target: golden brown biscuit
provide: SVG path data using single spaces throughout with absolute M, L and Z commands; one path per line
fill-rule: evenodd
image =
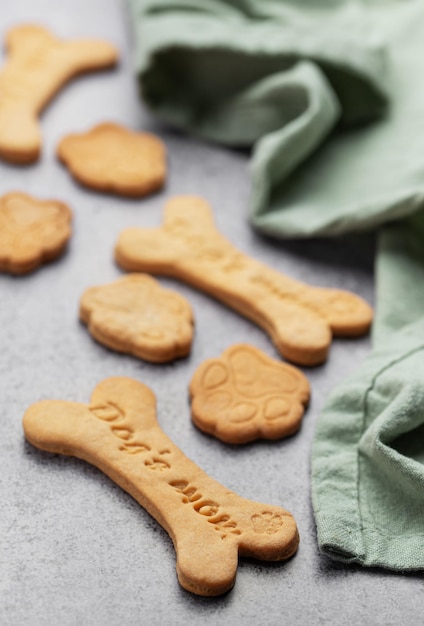
M 116 49 L 109 43 L 94 39 L 66 41 L 58 39 L 46 29 L 36 25 L 21 25 L 10 30 L 6 37 L 6 48 L 9 55 L 6 63 L 0 72 L 0 157 L 14 163 L 30 163 L 38 158 L 41 148 L 41 135 L 37 117 L 60 88 L 77 74 L 109 67 L 116 63 L 118 56 Z
M 277 361 L 269 357 L 260 350 L 250 345 L 238 344 L 230 347 L 217 359 L 208 359 L 199 366 L 194 374 L 190 384 L 191 405 L 193 422 L 203 431 L 213 435 L 225 442 L 235 444 L 247 443 L 259 438 L 270 439 L 277 439 L 291 435 L 299 429 L 304 412 L 310 396 L 310 389 L 308 381 L 301 371 L 294 367 Z
M 165 146 L 161 140 L 152 134 L 135 132 L 113 123 L 104 123 L 97 126 L 87 133 L 69 135 L 62 139 L 57 150 L 58 157 L 65 163 L 76 180 L 89 187 L 102 191 L 111 192 L 125 196 L 135 197 L 149 194 L 163 187 L 166 175 L 166 157 Z
M 41 201 L 21 192 L 12 192 L 0 197 L 0 271 L 16 274 L 23 274 L 31 272 L 42 264 L 55 258 L 63 251 L 71 234 L 72 213 L 67 205 L 55 200 Z
M 201 198 L 186 196 L 171 199 L 166 206 L 163 226 L 155 229 L 131 228 L 124 230 L 119 237 L 115 250 L 115 257 L 120 266 L 129 271 L 143 271 L 177 277 L 208 293 L 255 322 L 269 333 L 280 353 L 289 360 L 304 365 L 315 365 L 325 361 L 333 335 L 356 336 L 367 332 L 372 320 L 372 309 L 363 299 L 346 291 L 313 287 L 292 279 L 247 256 L 235 248 L 216 230 L 209 205 Z
M 165 289 L 153 278 L 144 274 L 134 274 L 129 276 L 125 276 L 110 284 L 90 288 L 85 291 L 80 302 L 80 318 L 88 327 L 90 333 L 96 340 L 114 350 L 130 354 L 152 362 L 165 362 L 187 355 L 190 351 L 193 333 L 193 316 L 191 307 L 185 298 L 171 290 Z
M 42 401 L 31 406 L 24 415 L 23 423 L 26 439 L 41 450 L 78 457 L 96 466 L 126 491 L 158 521 L 172 538 L 177 555 L 177 572 L 180 584 L 187 590 L 200 595 L 212 596 L 224 593 L 234 585 L 237 568 L 238 555 L 273 561 L 287 559 L 295 553 L 298 545 L 298 532 L 293 516 L 281 507 L 254 502 L 236 495 L 211 478 L 183 454 L 161 430 L 156 419 L 155 398 L 150 389 L 139 382 L 126 378 L 108 378 L 95 388 L 90 405 L 61 401 Z

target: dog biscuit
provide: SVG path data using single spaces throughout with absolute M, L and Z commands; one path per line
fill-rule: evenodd
M 130 131 L 123 127 L 112 123 L 104 123 L 97 126 L 87 133 L 69 135 L 63 138 L 58 147 L 57 152 L 59 158 L 68 168 L 76 180 L 86 186 L 101 191 L 110 192 L 125 196 L 134 197 L 147 195 L 163 187 L 166 175 L 166 157 L 165 146 L 161 140 L 152 134 Z
M 16 274 L 23 274 L 31 272 L 42 264 L 56 258 L 64 249 L 71 235 L 72 212 L 66 204 L 55 200 L 41 201 L 21 192 L 12 192 L 0 197 L 0 271 Z
M 190 351 L 193 333 L 193 316 L 191 307 L 185 298 L 171 290 L 165 289 L 153 278 L 144 274 L 132 274 L 121 278 L 110 284 L 90 288 L 85 291 L 80 302 L 80 319 L 86 324 L 91 335 L 99 342 L 114 350 L 131 354 L 142 359 L 154 362 L 164 362 L 187 355 Z
M 30 163 L 38 158 L 41 148 L 41 137 L 38 119 L 39 114 L 62 86 L 77 74 L 109 67 L 116 63 L 118 55 L 116 49 L 108 43 L 98 40 L 83 40 L 63 41 L 57 38 L 46 29 L 35 25 L 21 25 L 10 30 L 6 37 L 6 48 L 9 55 L 6 63 L 0 72 L 0 156 L 6 160 L 15 163 Z
M 167 275 L 183 280 L 213 296 L 258 324 L 270 335 L 281 354 L 289 360 L 302 365 L 315 365 L 325 361 L 333 335 L 356 336 L 367 332 L 372 320 L 372 309 L 363 299 L 347 291 L 332 289 L 312 287 L 290 278 L 249 257 L 236 249 L 215 228 L 211 211 L 207 203 L 200 198 L 182 196 L 170 200 L 166 206 L 164 224 L 159 228 L 128 228 L 120 234 L 115 250 L 115 258 L 121 267 L 129 271 L 146 271 L 150 273 Z
M 177 571 L 179 582 L 185 589 L 200 595 L 212 596 L 224 593 L 233 586 L 237 569 L 238 555 L 273 561 L 283 560 L 295 554 L 298 544 L 298 532 L 293 516 L 282 508 L 250 501 L 231 492 L 206 474 L 193 462 L 186 457 L 161 430 L 156 419 L 155 398 L 150 389 L 139 382 L 126 378 L 108 378 L 95 388 L 90 405 L 61 401 L 42 401 L 30 406 L 23 418 L 25 436 L 30 443 L 45 451 L 78 457 L 96 466 L 126 491 L 158 521 L 172 538 L 177 554 Z
M 237 444 L 247 443 L 259 438 L 276 439 L 291 435 L 299 429 L 304 412 L 310 396 L 310 389 L 308 381 L 301 371 L 290 365 L 276 361 L 251 345 L 240 344 L 231 346 L 217 359 L 208 359 L 199 366 L 193 375 L 190 385 L 191 406 L 193 422 L 202 430 L 228 443 Z

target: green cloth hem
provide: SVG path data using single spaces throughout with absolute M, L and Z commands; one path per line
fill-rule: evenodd
M 400 535 L 390 533 L 390 518 L 382 529 L 375 523 L 365 501 L 361 496 L 360 486 L 363 481 L 363 465 L 368 462 L 367 455 L 373 451 L 366 448 L 369 441 L 373 448 L 384 446 L 376 437 L 378 417 L 368 428 L 370 435 L 366 436 L 367 401 L 381 375 L 405 361 L 408 357 L 424 350 L 424 319 L 394 334 L 385 347 L 372 354 L 363 365 L 358 373 L 336 390 L 330 397 L 319 421 L 312 453 L 312 500 L 316 521 L 319 547 L 323 553 L 336 560 L 405 571 L 424 570 L 424 523 L 422 534 L 404 532 Z M 417 483 L 419 487 L 424 469 L 413 460 L 407 459 L 409 475 L 413 477 L 414 469 L 419 468 Z M 397 456 L 405 468 L 405 458 L 388 448 L 384 453 L 393 459 Z M 405 506 L 407 495 L 398 506 Z

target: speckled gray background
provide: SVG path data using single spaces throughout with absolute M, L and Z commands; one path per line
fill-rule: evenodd
M 194 370 L 206 358 L 218 355 L 232 343 L 249 341 L 273 357 L 278 355 L 263 331 L 204 295 L 169 280 L 160 281 L 176 288 L 192 302 L 196 319 L 196 334 L 191 356 L 171 365 L 155 366 L 111 352 L 94 342 L 77 320 L 78 300 L 85 287 L 113 280 L 121 273 L 112 260 L 112 249 L 119 231 L 129 225 L 158 226 L 165 198 L 182 193 L 201 194 L 213 205 L 219 229 L 242 250 L 291 275 L 311 283 L 352 289 L 373 302 L 373 237 L 326 241 L 277 243 L 257 236 L 247 224 L 247 204 L 249 189 L 248 154 L 232 152 L 182 136 L 157 124 L 139 104 L 131 59 L 131 29 L 125 4 L 118 0 L 0 0 L 0 32 L 23 20 L 44 24 L 63 37 L 97 36 L 117 44 L 123 57 L 118 69 L 77 79 L 60 93 L 42 117 L 44 152 L 38 165 L 19 168 L 0 164 L 0 194 L 14 189 L 68 202 L 75 214 L 74 232 L 68 251 L 60 260 L 24 278 L 0 277 L 0 415 L 1 425 L 0 470 L 0 624 L 5 625 L 59 625 L 218 624 L 422 624 L 422 578 L 342 566 L 319 555 L 310 500 L 310 450 L 316 421 L 328 392 L 358 366 L 370 349 L 369 339 L 334 342 L 326 365 L 307 371 L 314 395 L 300 432 L 290 440 L 237 447 L 225 445 L 198 432 L 190 421 L 187 387 Z M 298 554 L 286 564 L 268 564 L 241 560 L 235 589 L 223 597 L 212 599 L 195 597 L 181 589 L 176 579 L 174 548 L 166 533 L 135 501 L 94 468 L 78 460 L 41 453 L 25 442 L 20 421 L 27 406 L 46 397 L 86 402 L 96 382 L 110 375 L 126 375 L 143 381 L 157 393 L 160 425 L 179 447 L 216 479 L 245 497 L 286 507 L 295 515 L 302 536 Z M 84 190 L 74 183 L 55 157 L 55 146 L 65 133 L 84 130 L 102 120 L 115 120 L 134 128 L 154 130 L 165 140 L 169 153 L 169 177 L 165 191 L 141 201 L 124 200 Z

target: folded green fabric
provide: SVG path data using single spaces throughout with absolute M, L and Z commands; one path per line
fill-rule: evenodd
M 424 569 L 424 298 L 424 210 L 424 150 L 424 83 L 421 79 L 424 23 L 424 4 L 417 0 L 190 0 L 129 0 L 136 32 L 138 73 L 143 97 L 152 110 L 167 121 L 191 133 L 231 146 L 253 146 L 251 216 L 255 228 L 279 238 L 338 234 L 386 224 L 379 239 L 377 267 L 377 314 L 373 334 L 374 351 L 358 372 L 331 395 L 319 421 L 313 449 L 312 492 L 320 548 L 333 558 L 402 570 Z
M 251 167 L 253 183 L 251 200 L 253 224 L 262 231 L 281 236 L 298 236 L 341 232 L 361 225 L 360 210 L 367 225 L 370 221 L 368 209 L 372 203 L 374 214 L 387 194 L 385 175 L 376 180 L 373 194 L 368 188 L 370 162 L 384 154 L 387 159 L 387 142 L 378 147 L 379 156 L 371 155 L 364 143 L 378 139 L 357 139 L 358 147 L 352 146 L 352 135 L 348 129 L 381 116 L 385 110 L 386 58 L 377 35 L 370 26 L 370 17 L 364 7 L 345 0 L 336 3 L 323 0 L 290 2 L 265 0 L 130 0 L 137 37 L 137 68 L 143 98 L 156 114 L 171 123 L 200 136 L 229 145 L 254 146 Z M 297 169 L 314 152 L 312 168 Z M 340 170 L 339 160 L 348 158 L 346 165 Z M 331 142 L 325 141 L 331 133 Z
M 313 448 L 312 471 L 313 475 L 312 494 L 320 548 L 328 555 L 339 560 L 400 570 L 424 570 L 424 291 L 421 287 L 424 280 L 424 211 L 413 217 L 386 228 L 380 237 L 377 265 L 378 309 L 374 329 L 374 351 L 357 373 L 335 391 L 328 400 L 319 421 Z
M 252 171 L 251 217 L 255 227 L 274 236 L 287 237 L 336 234 L 366 228 L 413 213 L 422 202 L 424 170 L 420 156 L 424 147 L 422 112 L 424 105 L 424 83 L 420 81 L 424 8 L 420 0 L 362 1 L 213 0 L 130 0 L 137 37 L 137 68 L 143 98 L 156 113 L 169 122 L 198 135 L 230 145 L 253 145 Z M 391 106 L 386 107 L 386 94 Z

